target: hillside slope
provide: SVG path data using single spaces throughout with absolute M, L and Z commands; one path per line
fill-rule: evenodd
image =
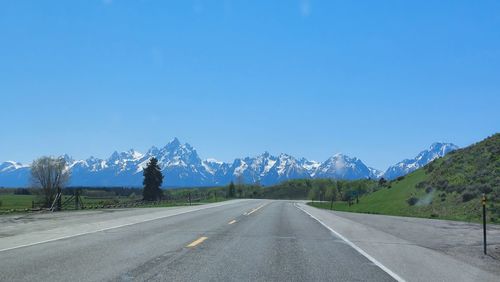
M 388 183 L 384 188 L 360 198 L 360 202 L 349 207 L 347 203 L 341 202 L 335 204 L 333 209 L 345 211 L 421 217 L 427 217 L 471 221 L 479 221 L 481 217 L 481 209 L 480 200 L 482 193 L 486 193 L 488 200 L 488 216 L 490 221 L 495 222 L 500 221 L 500 134 L 495 134 L 487 139 L 463 149 L 456 150 L 442 158 L 437 159 L 426 166 L 402 178 Z M 328 209 L 330 204 L 317 204 Z

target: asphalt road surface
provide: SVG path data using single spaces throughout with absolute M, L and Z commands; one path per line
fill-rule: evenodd
M 116 225 L 102 223 L 97 229 L 93 225 L 97 218 L 93 216 L 86 216 L 77 224 L 69 220 L 65 229 L 42 230 L 41 224 L 39 235 L 9 234 L 0 237 L 0 281 L 394 281 L 395 279 L 384 270 L 300 209 L 293 202 L 283 201 L 248 200 L 244 201 L 232 201 L 222 204 L 196 208 L 162 209 L 148 209 L 140 210 L 144 217 L 122 217 Z M 72 225 L 87 229 L 73 233 Z M 148 219 L 147 212 L 156 214 Z M 116 216 L 109 214 L 109 220 Z M 18 236 L 22 241 L 14 241 Z M 159 214 L 165 210 L 166 215 Z M 48 219 L 46 224 L 52 224 Z

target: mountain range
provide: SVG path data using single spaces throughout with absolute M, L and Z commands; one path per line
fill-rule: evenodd
M 431 162 L 437 158 L 442 157 L 451 152 L 458 149 L 458 146 L 448 143 L 433 143 L 430 148 L 419 153 L 415 158 L 411 159 L 406 159 L 396 164 L 389 167 L 384 174 L 384 178 L 389 179 L 394 179 L 398 177 L 403 176 L 412 172 L 426 165 Z
M 272 185 L 289 179 L 318 178 L 328 178 L 352 180 L 366 178 L 376 179 L 382 177 L 389 179 L 393 179 L 409 173 L 446 154 L 459 148 L 451 143 L 435 143 L 412 159 L 406 159 L 390 167 L 384 172 L 367 166 L 359 159 L 340 154 L 336 154 L 322 163 L 302 158 L 298 159 L 292 156 L 285 154 L 274 156 L 267 152 L 255 157 L 237 158 L 231 164 L 211 159 L 202 160 L 195 149 L 189 144 L 180 142 L 176 137 L 163 148 L 152 147 L 144 154 L 132 149 L 124 152 L 114 152 L 108 159 L 102 159 L 91 157 L 85 160 L 75 160 L 67 155 L 63 155 L 71 171 L 71 177 L 70 186 L 79 186 L 92 187 L 113 186 L 136 187 L 142 186 L 142 171 L 150 158 L 155 157 L 159 160 L 159 164 L 164 176 L 164 187 L 183 187 L 227 185 L 231 181 L 250 183 L 259 183 L 263 185 Z M 0 164 L 0 187 L 24 187 L 29 185 L 29 179 L 30 169 L 29 165 L 9 161 Z

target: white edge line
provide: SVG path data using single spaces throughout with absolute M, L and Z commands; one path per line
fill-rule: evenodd
M 301 207 L 296 204 L 295 203 L 295 207 L 299 209 L 321 224 L 322 225 L 335 235 L 341 239 L 351 247 L 354 249 L 373 263 L 396 280 L 400 282 L 405 282 L 405 280 L 384 265 L 380 262 L 364 251 L 345 237 L 330 227 Z
M 191 212 L 194 212 L 206 209 L 218 207 L 229 204 L 226 201 L 225 203 L 212 206 L 204 207 L 186 211 L 183 211 L 178 213 L 162 216 L 157 217 L 137 222 L 135 222 L 104 228 L 92 231 L 84 232 L 65 236 L 46 240 L 38 242 L 22 245 L 17 246 L 4 249 L 0 249 L 0 252 L 2 252 L 22 248 L 52 242 L 80 236 L 91 234 L 119 228 L 130 226 L 138 224 L 166 218 L 184 214 Z

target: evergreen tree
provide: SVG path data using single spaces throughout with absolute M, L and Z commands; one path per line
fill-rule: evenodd
M 144 177 L 143 186 L 144 184 L 143 195 L 143 199 L 146 201 L 152 201 L 161 200 L 163 193 L 161 189 L 161 186 L 163 182 L 163 176 L 160 168 L 158 164 L 158 160 L 155 157 L 151 158 L 143 172 Z
M 235 197 L 236 189 L 233 181 L 231 181 L 230 185 L 228 187 L 228 196 L 229 198 L 233 198 Z

